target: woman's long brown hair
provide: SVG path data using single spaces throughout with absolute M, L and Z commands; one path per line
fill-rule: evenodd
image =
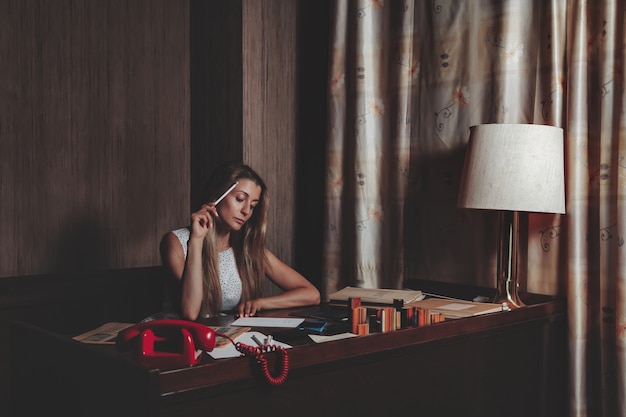
M 262 188 L 259 202 L 255 207 L 251 217 L 242 227 L 240 231 L 231 233 L 229 242 L 234 252 L 237 266 L 242 282 L 242 302 L 262 296 L 266 262 L 265 244 L 268 197 L 267 187 L 261 177 L 250 167 L 242 163 L 235 162 L 223 165 L 215 171 L 205 186 L 204 203 L 213 201 L 239 179 L 249 179 Z M 204 295 L 200 316 L 215 315 L 221 311 L 222 294 L 219 276 L 219 254 L 215 228 L 211 228 L 205 239 L 203 247 L 203 287 Z

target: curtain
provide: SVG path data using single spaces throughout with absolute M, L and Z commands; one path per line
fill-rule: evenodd
M 527 291 L 566 297 L 568 305 L 569 387 L 569 409 L 572 416 L 626 416 L 626 310 L 626 256 L 624 252 L 626 145 L 624 74 L 624 2 L 619 0 L 430 0 L 336 0 L 332 3 L 329 84 L 323 291 L 325 295 L 346 285 L 374 288 L 400 288 L 404 279 L 415 278 L 495 286 L 497 220 L 493 212 L 457 209 L 456 200 L 470 126 L 489 123 L 528 123 L 558 126 L 564 128 L 566 160 L 566 215 L 528 214 L 522 270 Z

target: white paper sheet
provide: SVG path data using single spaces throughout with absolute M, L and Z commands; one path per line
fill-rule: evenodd
M 263 317 L 242 317 L 237 319 L 230 324 L 232 326 L 257 327 L 280 327 L 295 328 L 305 320 L 302 318 L 285 318 Z
M 334 335 L 326 336 L 310 334 L 309 333 L 309 337 L 316 343 L 319 343 L 331 341 L 344 339 L 348 338 L 357 337 L 357 335 L 352 333 L 342 333 Z

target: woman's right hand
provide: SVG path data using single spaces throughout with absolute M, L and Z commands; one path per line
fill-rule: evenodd
M 207 234 L 210 228 L 214 226 L 214 218 L 220 217 L 219 216 L 213 202 L 208 204 L 204 204 L 197 212 L 191 214 L 191 236 L 198 238 L 204 238 Z

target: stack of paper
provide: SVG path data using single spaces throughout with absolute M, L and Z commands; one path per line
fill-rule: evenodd
M 446 318 L 461 318 L 503 311 L 503 307 L 502 304 L 474 302 L 470 301 L 444 298 L 429 298 L 415 302 L 410 304 L 412 306 L 438 313 L 443 313 Z

